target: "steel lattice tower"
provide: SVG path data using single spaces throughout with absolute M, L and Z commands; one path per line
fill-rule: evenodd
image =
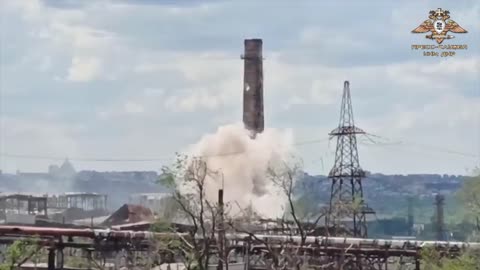
M 327 220 L 327 227 L 333 227 L 333 235 L 352 235 L 356 237 L 367 237 L 367 231 L 366 214 L 373 213 L 371 209 L 366 206 L 363 196 L 362 180 L 367 175 L 360 166 L 359 161 L 356 134 L 366 134 L 362 129 L 358 128 L 354 125 L 354 120 L 349 86 L 349 82 L 345 80 L 341 108 L 339 126 L 328 135 L 337 137 L 337 141 L 334 166 L 329 173 L 328 177 L 332 180 L 330 202 Z M 348 223 L 341 232 L 340 230 L 340 224 Z

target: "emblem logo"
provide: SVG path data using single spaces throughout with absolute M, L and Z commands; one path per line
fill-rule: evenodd
M 412 31 L 412 33 L 425 33 L 429 32 L 432 34 L 426 35 L 427 40 L 428 39 L 436 40 L 439 45 L 446 39 L 451 39 L 455 37 L 452 35 L 447 35 L 448 32 L 459 33 L 467 33 L 467 31 L 454 21 L 450 19 L 450 12 L 447 10 L 443 10 L 439 8 L 435 11 L 429 11 L 429 19 L 425 21 L 419 26 Z

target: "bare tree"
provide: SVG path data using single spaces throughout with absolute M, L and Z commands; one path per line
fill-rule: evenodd
M 307 236 L 311 235 L 317 229 L 319 221 L 325 216 L 325 211 L 319 209 L 315 212 L 305 211 L 299 211 L 298 206 L 298 197 L 296 193 L 296 183 L 303 175 L 303 167 L 301 162 L 293 160 L 289 162 L 284 161 L 279 164 L 270 164 L 266 172 L 267 179 L 277 187 L 286 200 L 285 213 L 282 218 L 276 220 L 281 232 L 286 236 L 285 241 L 270 242 L 264 239 L 260 238 L 255 230 L 251 228 L 250 224 L 242 224 L 230 220 L 229 225 L 237 232 L 248 234 L 251 241 L 259 244 L 263 246 L 266 253 L 264 258 L 267 262 L 268 269 L 303 269 L 307 263 L 305 253 L 306 242 Z M 300 236 L 300 241 L 293 241 L 293 236 Z
M 177 248 L 181 249 L 187 269 L 194 269 L 205 270 L 208 268 L 211 250 L 215 241 L 215 234 L 219 212 L 217 205 L 206 199 L 206 191 L 207 181 L 219 176 L 218 172 L 213 171 L 208 168 L 207 163 L 203 158 L 182 156 L 178 155 L 174 164 L 170 167 L 164 167 L 162 171 L 162 182 L 172 189 L 173 198 L 177 203 L 181 211 L 180 217 L 191 224 L 192 229 L 189 230 L 189 237 L 180 237 L 181 243 Z
M 172 188 L 173 197 L 177 203 L 185 219 L 189 221 L 192 228 L 186 238 L 177 233 L 180 240 L 176 249 L 180 249 L 187 269 L 197 269 L 204 270 L 208 269 L 210 256 L 216 247 L 214 245 L 219 244 L 216 231 L 221 227 L 218 220 L 222 211 L 218 205 L 207 200 L 206 195 L 207 182 L 219 177 L 219 173 L 208 168 L 208 163 L 202 158 L 179 157 L 174 165 L 163 169 L 163 183 Z M 314 233 L 320 220 L 325 216 L 326 211 L 319 209 L 313 212 L 306 212 L 298 211 L 298 198 L 295 186 L 298 179 L 303 176 L 302 166 L 301 162 L 284 162 L 279 165 L 269 166 L 265 176 L 285 195 L 286 203 L 285 209 L 286 215 L 276 221 L 284 235 L 283 240 L 268 240 L 261 237 L 249 221 L 228 219 L 230 230 L 235 233 L 246 233 L 249 237 L 245 241 L 256 246 L 256 248 L 263 251 L 261 258 L 265 263 L 268 269 L 275 270 L 282 269 L 293 269 L 297 270 L 309 268 L 312 257 L 306 253 L 306 250 L 315 248 L 306 241 L 308 236 Z M 345 264 L 351 260 L 331 262 L 323 260 L 320 265 L 325 269 L 342 269 L 331 267 Z M 346 247 L 344 252 L 338 255 L 345 257 L 348 250 Z M 222 255 L 219 260 L 226 260 Z M 166 248 L 171 249 L 172 243 Z
M 288 215 L 286 218 L 291 218 L 295 225 L 295 229 L 301 238 L 301 246 L 304 246 L 307 236 L 313 233 L 322 217 L 325 217 L 326 212 L 322 209 L 318 209 L 316 212 L 304 211 L 300 215 L 297 203 L 296 184 L 303 176 L 303 166 L 301 162 L 294 159 L 289 162 L 284 161 L 278 166 L 269 166 L 267 172 L 267 176 L 272 183 L 276 186 L 279 187 L 285 196 L 287 201 L 286 211 Z M 289 227 L 290 222 L 282 222 Z

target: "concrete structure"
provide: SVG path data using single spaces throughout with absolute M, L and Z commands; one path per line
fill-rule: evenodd
M 48 198 L 48 207 L 53 208 L 62 209 L 75 208 L 79 208 L 87 211 L 90 210 L 107 210 L 107 195 L 103 194 L 92 193 L 80 192 L 70 192 L 63 194 L 57 195 L 53 195 Z
M 38 215 L 47 216 L 47 196 L 37 196 L 25 194 L 9 194 L 7 195 L 0 196 L 0 215 L 4 216 L 8 213 L 11 214 L 34 215 L 32 216 Z

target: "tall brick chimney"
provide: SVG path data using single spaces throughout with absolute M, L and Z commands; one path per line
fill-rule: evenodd
M 261 39 L 246 39 L 244 42 L 245 50 L 242 58 L 244 61 L 244 67 L 243 110 L 243 121 L 246 129 L 250 130 L 252 134 L 253 139 L 257 133 L 263 132 L 264 128 L 264 115 L 263 92 L 263 68 L 262 45 L 263 43 Z

